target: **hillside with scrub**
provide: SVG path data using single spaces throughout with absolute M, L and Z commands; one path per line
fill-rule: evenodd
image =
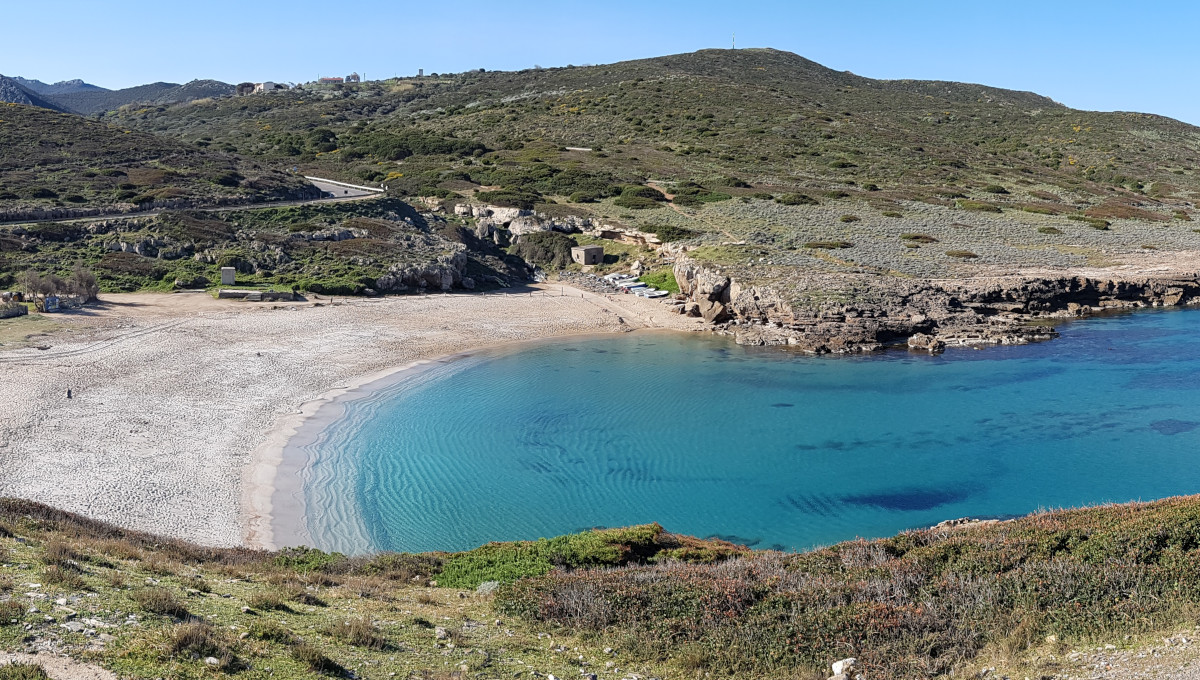
M 308 182 L 294 175 L 227 153 L 202 149 L 167 138 L 72 115 L 20 104 L 0 104 L 0 221 L 132 212 L 163 206 L 196 207 L 306 198 L 319 195 Z
M 965 677 L 1077 677 L 1100 651 L 1136 660 L 1140 654 L 1163 664 L 1161 645 L 1188 639 L 1200 600 L 1200 501 L 1190 496 L 1151 503 L 1043 513 L 1016 520 L 935 527 L 877 540 L 858 540 L 803 553 L 754 551 L 721 541 L 675 536 L 657 525 L 598 530 L 532 542 L 494 543 L 463 553 L 385 554 L 351 557 L 305 549 L 266 552 L 207 548 L 119 529 L 24 501 L 0 500 L 0 652 L 63 654 L 131 678 L 499 678 L 516 677 L 675 678 L 718 677 L 825 678 L 834 661 L 856 658 L 852 672 L 870 678 Z
M 465 202 L 539 210 L 570 210 L 603 224 L 653 233 L 665 230 L 690 259 L 748 285 L 768 286 L 793 308 L 816 308 L 830 299 L 844 304 L 869 303 L 873 280 L 964 278 L 1021 272 L 1068 272 L 1085 268 L 1108 268 L 1200 247 L 1193 220 L 1200 184 L 1200 128 L 1152 114 L 1076 111 L 1039 95 L 961 83 L 875 80 L 829 69 L 786 51 L 714 50 L 599 66 L 453 74 L 335 86 L 317 86 L 269 95 L 219 99 L 109 114 L 118 123 L 206 148 L 216 148 L 353 181 L 385 185 L 391 194 L 445 207 Z
M 1045 334 L 990 322 L 998 315 L 1062 313 L 1154 304 L 1187 304 L 1199 297 L 1200 283 L 1177 284 L 1195 270 L 1186 255 L 1200 248 L 1194 217 L 1200 190 L 1200 128 L 1151 114 L 1077 111 L 1033 93 L 951 82 L 871 79 L 827 68 L 794 54 L 770 49 L 713 50 L 598 66 L 448 74 L 334 85 L 308 84 L 292 90 L 121 108 L 87 119 L 17 107 L 6 150 L 0 212 L 35 209 L 68 214 L 73 204 L 102 212 L 277 195 L 297 175 L 307 174 L 385 188 L 387 195 L 547 272 L 570 270 L 570 245 L 599 243 L 615 254 L 602 272 L 640 262 L 687 301 L 678 311 L 704 316 L 746 343 L 793 344 L 810 351 L 867 351 L 918 334 L 952 341 L 1024 342 Z M 405 260 L 371 246 L 367 260 L 347 258 L 330 268 L 284 273 L 279 286 L 308 280 L 341 290 L 380 290 L 380 276 Z M 82 239 L 10 260 L 68 272 L 97 240 Z M 208 246 L 215 260 L 242 258 L 255 273 L 277 274 L 270 258 L 248 257 L 245 238 Z M 909 323 L 826 328 L 827 319 L 920 319 Z M 562 238 L 527 234 L 545 228 L 572 233 Z M 175 267 L 136 260 L 166 276 Z M 30 139 L 81 139 L 48 146 Z M 503 221 L 492 216 L 496 210 L 516 211 Z M 972 317 L 955 302 L 970 301 Z M 356 217 L 350 208 L 334 224 Z

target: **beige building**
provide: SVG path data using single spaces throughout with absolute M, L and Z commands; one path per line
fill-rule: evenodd
M 603 262 L 604 250 L 602 246 L 598 245 L 589 245 L 587 246 L 577 246 L 571 248 L 571 256 L 574 262 L 585 266 L 598 265 Z

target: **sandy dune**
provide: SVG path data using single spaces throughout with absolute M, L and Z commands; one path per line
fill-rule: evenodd
M 106 295 L 100 308 L 58 317 L 65 330 L 29 348 L 0 352 L 0 495 L 29 498 L 124 526 L 219 546 L 242 545 L 250 534 L 254 489 L 246 489 L 254 452 L 271 450 L 270 432 L 295 419 L 301 405 L 368 376 L 416 361 L 498 344 L 574 334 L 617 332 L 649 327 L 701 329 L 700 321 L 668 313 L 662 304 L 628 295 L 607 297 L 546 284 L 520 293 L 429 296 L 313 303 L 260 304 L 218 300 L 199 294 L 153 295 Z M 265 481 L 259 465 L 256 479 Z

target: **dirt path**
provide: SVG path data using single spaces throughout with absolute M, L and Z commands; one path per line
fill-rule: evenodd
M 12 664 L 39 665 L 52 680 L 118 680 L 116 675 L 100 667 L 76 661 L 66 657 L 58 657 L 42 654 L 36 655 L 4 653 L 0 651 L 0 667 Z

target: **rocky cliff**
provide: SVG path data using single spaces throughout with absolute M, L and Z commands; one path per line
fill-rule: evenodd
M 1093 278 L 1073 276 L 1049 277 L 998 277 L 956 280 L 919 280 L 879 276 L 867 281 L 856 280 L 824 281 L 823 285 L 868 286 L 873 294 L 868 299 L 854 302 L 797 303 L 773 286 L 748 285 L 712 266 L 679 254 L 674 269 L 681 291 L 689 299 L 682 311 L 707 319 L 717 332 L 731 335 L 742 345 L 789 345 L 810 353 L 857 353 L 877 350 L 888 344 L 906 342 L 913 349 L 940 351 L 948 345 L 1019 344 L 1052 338 L 1058 335 L 1049 324 L 1053 319 L 1083 316 L 1111 309 L 1200 304 L 1200 278 Z

